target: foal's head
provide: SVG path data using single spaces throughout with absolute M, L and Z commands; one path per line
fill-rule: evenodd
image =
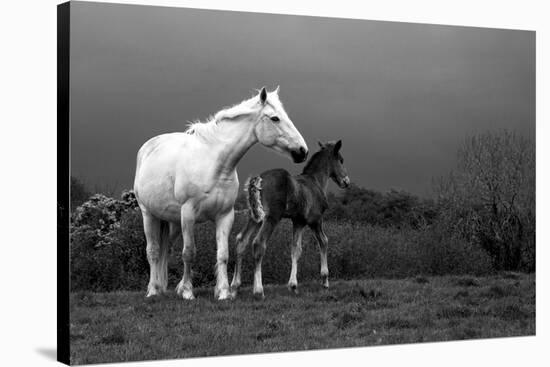
M 341 154 L 340 150 L 342 146 L 342 141 L 338 140 L 336 143 L 332 142 L 323 143 L 319 142 L 318 143 L 322 150 L 326 151 L 328 166 L 328 173 L 332 180 L 342 188 L 346 188 L 350 185 L 350 180 L 347 174 L 347 172 L 343 164 L 344 160 Z
M 258 94 L 258 100 L 259 112 L 255 132 L 257 138 L 260 143 L 282 154 L 289 154 L 295 163 L 301 163 L 307 158 L 308 152 L 308 148 L 305 141 L 288 116 L 279 98 L 279 87 L 278 89 L 268 93 L 264 87 Z
M 307 165 L 303 171 L 319 169 L 319 170 L 323 169 L 336 184 L 342 188 L 346 188 L 350 185 L 350 180 L 343 164 L 344 160 L 341 154 L 342 141 L 338 140 L 337 142 L 328 142 L 326 143 L 318 142 L 321 150 L 315 154 Z

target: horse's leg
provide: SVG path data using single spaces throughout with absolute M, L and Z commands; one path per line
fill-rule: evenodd
M 169 253 L 170 249 L 175 242 L 179 239 L 181 239 L 181 227 L 179 223 L 167 223 L 167 226 L 161 229 L 161 262 L 160 260 L 161 268 L 161 278 L 163 286 L 163 291 L 166 292 L 168 285 L 168 269 Z
M 255 263 L 255 270 L 253 288 L 253 294 L 259 296 L 264 297 L 262 281 L 261 266 L 264 253 L 265 253 L 267 240 L 269 239 L 278 221 L 273 220 L 272 218 L 266 217 L 263 222 L 260 229 L 253 242 L 253 247 Z
M 235 292 L 240 287 L 241 283 L 242 259 L 243 254 L 247 247 L 250 242 L 251 237 L 258 228 L 259 228 L 260 224 L 249 218 L 247 223 L 245 227 L 236 237 L 236 241 L 237 245 L 236 250 L 236 257 L 235 268 L 231 285 L 232 291 Z
M 329 274 L 327 260 L 328 238 L 324 232 L 322 220 L 320 222 L 312 226 L 313 231 L 319 247 L 321 264 L 321 269 L 320 274 L 322 283 L 325 288 L 329 288 L 329 284 L 328 277 Z
M 147 291 L 147 297 L 149 297 L 163 293 L 161 261 L 162 253 L 161 222 L 160 220 L 147 212 L 143 211 L 142 213 L 144 230 L 147 244 L 146 251 L 148 260 L 150 267 L 150 279 Z
M 195 216 L 193 210 L 189 207 L 184 205 L 181 210 L 181 229 L 183 240 L 183 249 L 182 256 L 184 264 L 184 272 L 182 280 L 179 283 L 176 289 L 177 294 L 186 299 L 190 300 L 194 299 L 193 289 L 191 275 L 191 267 L 195 257 L 196 251 L 194 239 L 194 230 Z
M 230 211 L 220 216 L 216 220 L 216 231 L 217 253 L 216 269 L 217 279 L 214 295 L 218 300 L 223 300 L 231 297 L 229 286 L 227 271 L 227 265 L 229 254 L 228 239 L 234 220 L 234 211 L 232 207 Z
M 170 231 L 169 227 L 169 223 L 165 222 L 161 222 L 160 241 L 160 251 L 158 272 L 159 278 L 159 282 L 161 289 L 163 293 L 167 292 L 168 282 L 168 265 L 169 251 L 171 243 Z
M 288 283 L 288 289 L 297 293 L 297 271 L 298 261 L 302 251 L 302 237 L 305 226 L 301 223 L 297 222 L 293 222 L 293 238 L 291 244 L 291 256 L 292 264 L 290 276 Z

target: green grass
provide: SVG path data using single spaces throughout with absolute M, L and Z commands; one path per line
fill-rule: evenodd
M 315 283 L 300 284 L 299 295 L 290 294 L 284 286 L 265 286 L 266 300 L 257 300 L 252 296 L 250 288 L 242 288 L 236 301 L 214 301 L 212 288 L 196 289 L 197 300 L 190 302 L 182 301 L 173 292 L 161 298 L 145 299 L 144 292 L 124 292 L 102 293 L 80 292 L 71 294 L 71 363 L 79 364 L 177 358 L 377 345 L 531 335 L 535 335 L 535 274 L 505 275 L 490 277 L 420 277 L 397 280 L 377 280 L 333 281 L 328 292 Z

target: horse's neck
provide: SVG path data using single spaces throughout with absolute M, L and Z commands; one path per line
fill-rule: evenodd
M 318 184 L 321 188 L 323 193 L 326 195 L 328 187 L 329 176 L 328 171 L 325 167 L 319 166 L 320 167 L 316 167 L 316 169 L 307 171 L 301 174 L 309 177 Z
M 216 171 L 223 175 L 231 175 L 235 170 L 237 165 L 244 155 L 257 141 L 254 132 L 254 127 L 253 122 L 244 119 L 237 121 L 223 121 L 217 122 L 220 124 L 218 133 L 218 139 L 215 140 L 213 150 L 218 155 Z

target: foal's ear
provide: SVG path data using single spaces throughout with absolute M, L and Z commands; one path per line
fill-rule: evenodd
M 323 149 L 326 147 L 325 144 L 324 144 L 320 141 L 317 142 L 320 148 Z
M 338 140 L 335 145 L 334 150 L 335 153 L 338 153 L 341 148 L 342 144 L 342 141 L 340 140 Z
M 265 87 L 262 87 L 261 91 L 260 92 L 260 96 L 259 96 L 261 104 L 264 105 L 266 103 L 267 97 L 267 92 Z

